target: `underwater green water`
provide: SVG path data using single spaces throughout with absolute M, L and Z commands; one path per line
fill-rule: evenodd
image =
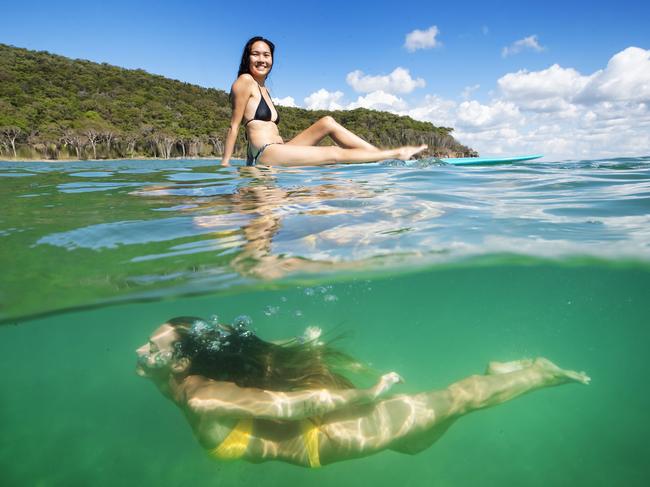
M 644 486 L 650 484 L 650 405 L 648 352 L 650 341 L 650 156 L 596 161 L 568 161 L 462 168 L 427 161 L 314 168 L 215 167 L 213 161 L 0 162 L 0 482 L 0 486 L 229 486 L 236 485 L 511 486 Z M 573 384 L 534 392 L 507 403 L 463 417 L 431 448 L 413 457 L 391 452 L 311 470 L 275 462 L 255 464 L 212 461 L 200 447 L 181 413 L 149 383 L 135 374 L 136 350 L 159 324 L 179 314 L 207 317 L 216 313 L 225 323 L 244 313 L 252 318 L 255 331 L 267 341 L 300 335 L 307 326 L 320 326 L 329 336 L 346 335 L 340 346 L 379 372 L 397 371 L 406 379 L 400 391 L 411 392 L 443 388 L 455 381 L 484 371 L 488 361 L 544 356 L 565 368 L 585 371 L 593 378 L 590 386 Z
M 171 299 L 153 303 L 134 303 L 0 326 L 0 429 L 0 483 L 4 486 L 157 485 L 161 486 L 282 485 L 429 485 L 452 486 L 493 485 L 546 486 L 550 485 L 625 486 L 647 485 L 650 474 L 648 363 L 650 272 L 632 266 L 529 264 L 439 268 L 368 279 L 314 282 L 312 286 Z M 298 335 L 308 325 L 319 325 L 327 332 L 348 333 L 343 348 L 382 371 L 397 370 L 406 380 L 401 390 L 411 392 L 442 387 L 467 375 L 483 372 L 486 362 L 544 355 L 564 367 L 587 371 L 593 377 L 591 386 L 573 384 L 534 392 L 497 407 L 462 417 L 434 446 L 414 457 L 391 452 L 311 470 L 279 463 L 253 465 L 242 462 L 226 463 L 210 460 L 198 445 L 180 412 L 134 371 L 135 350 L 158 324 L 173 316 L 191 314 L 205 317 L 215 313 L 227 321 L 242 313 L 250 315 L 259 336 L 269 339 Z M 267 306 L 278 306 L 277 313 L 269 315 Z

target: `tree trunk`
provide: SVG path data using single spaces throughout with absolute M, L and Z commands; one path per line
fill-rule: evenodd
M 97 140 L 99 137 L 99 133 L 98 133 L 94 130 L 90 129 L 85 132 L 85 134 L 88 139 L 88 140 L 92 147 L 93 151 L 93 159 L 97 159 L 96 146 Z
M 73 142 L 73 147 L 75 148 L 76 154 L 78 159 L 81 159 L 81 142 L 77 139 L 76 138 Z
M 109 131 L 104 131 L 102 135 L 103 135 L 104 140 L 106 141 L 107 147 L 108 156 L 110 159 L 111 153 L 111 144 L 113 139 L 115 135 L 113 132 Z
M 135 138 L 131 138 L 127 140 L 127 154 L 132 157 L 135 150 L 135 146 L 137 141 Z
M 165 153 L 165 158 L 168 159 L 172 156 L 171 155 L 172 150 L 175 140 L 171 137 L 168 136 L 164 138 L 165 148 L 166 152 Z
M 14 159 L 18 157 L 17 156 L 15 145 L 15 140 L 21 135 L 22 131 L 20 128 L 14 126 L 11 126 L 0 129 L 0 133 L 4 135 L 10 143 L 12 150 Z
M 214 154 L 218 156 L 223 154 L 223 145 L 219 137 L 215 136 L 211 136 L 210 135 L 209 140 L 213 147 Z

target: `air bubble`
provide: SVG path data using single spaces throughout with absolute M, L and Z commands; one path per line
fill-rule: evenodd
M 240 315 L 233 320 L 233 326 L 236 328 L 247 328 L 251 326 L 253 322 L 252 318 L 250 316 L 246 315 Z
M 276 314 L 279 312 L 279 308 L 280 307 L 276 306 L 269 305 L 265 307 L 263 311 L 266 316 L 271 316 Z

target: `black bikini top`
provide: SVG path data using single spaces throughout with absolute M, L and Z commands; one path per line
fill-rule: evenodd
M 261 98 L 253 118 L 244 123 L 244 127 L 249 123 L 254 120 L 268 121 L 272 121 L 272 114 L 271 110 L 266 101 L 262 93 L 260 85 L 258 84 L 259 89 Z M 275 121 L 276 125 L 280 122 L 279 112 Z

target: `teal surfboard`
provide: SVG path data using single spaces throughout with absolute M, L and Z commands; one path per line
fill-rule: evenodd
M 505 164 L 526 161 L 536 159 L 543 157 L 542 155 L 526 155 L 524 156 L 520 156 L 496 158 L 475 157 L 463 158 L 441 158 L 440 160 L 446 163 L 457 165 L 482 165 Z

